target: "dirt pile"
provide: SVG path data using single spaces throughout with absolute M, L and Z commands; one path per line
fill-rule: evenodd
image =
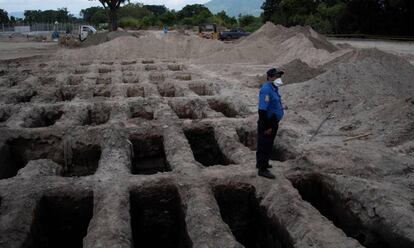
M 76 38 L 72 37 L 60 37 L 58 43 L 61 46 L 69 48 L 79 48 L 81 46 L 81 42 Z
M 202 63 L 215 63 L 250 62 L 267 63 L 286 64 L 296 59 L 300 59 L 310 65 L 320 65 L 328 61 L 337 56 L 336 53 L 342 54 L 340 50 L 322 36 L 309 27 L 302 27 L 298 26 L 290 28 L 286 28 L 280 25 L 275 25 L 268 22 L 257 31 L 238 43 L 232 47 L 220 52 L 199 60 Z
M 338 48 L 327 40 L 324 36 L 320 35 L 309 26 L 296 26 L 289 28 L 287 28 L 281 25 L 275 25 L 270 22 L 268 22 L 261 27 L 261 28 L 251 35 L 244 39 L 242 43 L 256 42 L 257 41 L 264 38 L 270 39 L 274 42 L 278 43 L 282 43 L 287 40 L 299 34 L 303 35 L 310 40 L 317 49 L 322 49 L 326 50 L 330 52 L 334 52 L 338 50 Z
M 321 120 L 328 115 L 333 116 L 326 128 L 326 132 L 336 133 L 353 132 L 357 131 L 373 133 L 378 140 L 384 141 L 387 145 L 394 146 L 414 139 L 414 106 L 412 100 L 414 93 L 414 86 L 412 82 L 414 75 L 414 67 L 405 60 L 397 56 L 382 52 L 375 49 L 357 50 L 333 66 L 325 73 L 301 84 L 286 86 L 286 97 L 289 107 L 305 112 L 311 112 Z
M 276 26 L 271 23 L 266 23 L 263 27 L 253 34 L 237 43 L 231 44 L 222 43 L 221 41 L 201 39 L 196 36 L 190 36 L 181 34 L 177 32 L 171 32 L 166 35 L 160 32 L 149 32 L 142 36 L 137 38 L 125 32 L 117 32 L 97 34 L 91 37 L 81 45 L 83 46 L 100 45 L 91 47 L 86 50 L 79 50 L 80 55 L 76 55 L 77 58 L 86 54 L 91 54 L 96 55 L 101 58 L 154 58 L 177 59 L 192 59 L 193 62 L 205 64 L 214 63 L 222 64 L 225 63 L 244 63 L 248 62 L 267 63 L 286 64 L 298 59 L 314 67 L 318 66 L 344 53 L 309 27 L 299 27 L 286 28 L 280 25 Z M 74 55 L 72 51 L 69 53 L 60 55 L 70 57 Z
M 80 49 L 76 51 L 63 51 L 57 56 L 63 56 L 67 58 L 75 58 L 80 56 L 85 59 L 91 55 L 95 57 L 104 59 L 113 58 L 160 58 L 169 59 L 192 58 L 199 58 L 223 49 L 226 45 L 219 41 L 205 40 L 195 36 L 189 36 L 171 32 L 166 35 L 161 35 L 161 33 L 152 32 L 140 37 L 136 37 L 131 35 L 122 35 L 122 36 L 96 46 Z M 88 41 L 91 42 L 96 43 L 96 41 Z
M 283 65 L 280 67 L 285 73 L 284 77 L 283 78 L 284 84 L 300 83 L 311 79 L 323 73 L 324 71 L 323 69 L 315 68 L 311 67 L 302 61 L 298 59 L 296 59 L 287 64 Z
M 81 43 L 81 47 L 85 47 L 94 46 L 113 40 L 119 37 L 128 36 L 133 36 L 133 34 L 123 31 L 115 31 L 113 32 L 102 32 L 91 35 L 88 36 L 87 40 Z

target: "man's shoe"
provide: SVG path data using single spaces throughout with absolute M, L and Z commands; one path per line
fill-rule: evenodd
M 268 164 L 264 167 L 267 169 L 273 168 L 272 165 Z M 258 165 L 256 165 L 256 168 L 258 169 L 261 167 Z
M 275 177 L 269 170 L 265 169 L 261 169 L 258 171 L 258 175 L 262 177 L 264 177 L 270 179 L 275 179 Z

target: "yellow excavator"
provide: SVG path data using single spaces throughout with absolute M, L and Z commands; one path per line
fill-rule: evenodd
M 205 24 L 199 26 L 199 37 L 207 39 L 213 39 L 218 40 L 219 38 L 219 33 L 217 29 L 217 25 L 215 24 Z

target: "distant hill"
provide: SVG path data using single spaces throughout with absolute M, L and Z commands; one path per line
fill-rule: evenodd
M 211 12 L 216 13 L 217 13 L 224 10 L 229 16 L 233 16 L 237 17 L 240 13 L 244 15 L 249 14 L 249 15 L 260 16 L 261 12 L 262 12 L 261 7 L 264 1 L 265 0 L 212 0 L 204 4 Z

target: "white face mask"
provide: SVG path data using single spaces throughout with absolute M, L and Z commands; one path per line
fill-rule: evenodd
M 278 78 L 273 82 L 275 86 L 279 86 L 283 85 L 283 82 L 281 78 Z

